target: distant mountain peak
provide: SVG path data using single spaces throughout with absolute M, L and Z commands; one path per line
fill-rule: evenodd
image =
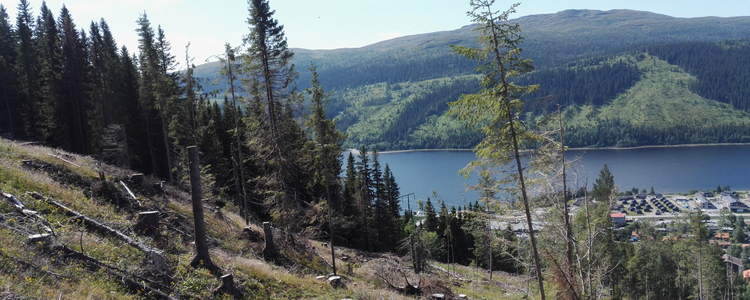
M 673 21 L 678 18 L 660 14 L 644 11 L 621 9 L 610 10 L 606 11 L 582 9 L 571 9 L 555 13 L 525 16 L 511 21 L 516 22 L 528 29 L 538 29 L 542 31 L 547 31 L 560 30 L 564 31 L 577 30 L 589 30 L 593 28 L 622 27 L 641 26 L 649 24 L 662 23 Z

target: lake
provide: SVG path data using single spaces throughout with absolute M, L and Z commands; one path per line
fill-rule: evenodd
M 590 190 L 604 164 L 607 164 L 620 190 L 629 190 L 635 187 L 649 191 L 652 186 L 656 192 L 667 193 L 684 193 L 692 189 L 704 190 L 715 189 L 718 185 L 729 186 L 734 190 L 750 190 L 750 145 L 712 145 L 704 146 L 664 147 L 625 149 L 601 149 L 571 150 L 566 153 L 566 160 L 570 161 L 579 158 L 576 162 L 580 180 L 578 186 L 582 186 L 587 176 Z M 399 185 L 402 196 L 414 192 L 410 200 L 412 210 L 417 208 L 415 199 L 441 199 L 449 205 L 465 205 L 478 199 L 478 195 L 471 191 L 466 191 L 466 185 L 477 184 L 476 175 L 469 179 L 463 179 L 457 172 L 475 158 L 474 153 L 470 151 L 415 151 L 411 152 L 380 153 L 381 166 L 389 165 Z M 569 178 L 568 187 L 577 186 Z M 407 209 L 405 201 L 401 209 Z

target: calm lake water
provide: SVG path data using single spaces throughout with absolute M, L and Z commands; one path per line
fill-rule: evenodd
M 585 177 L 588 177 L 589 189 L 597 177 L 604 164 L 608 165 L 620 190 L 629 190 L 635 187 L 648 190 L 653 186 L 655 191 L 664 193 L 677 192 L 686 192 L 691 189 L 715 189 L 718 185 L 729 186 L 734 190 L 750 190 L 750 145 L 714 145 L 709 146 L 671 147 L 627 149 L 575 150 L 566 152 L 566 160 L 580 159 L 576 162 L 581 183 L 577 186 L 583 186 Z M 380 153 L 381 166 L 389 165 L 399 185 L 402 195 L 414 193 L 410 200 L 412 209 L 416 209 L 416 199 L 435 199 L 433 191 L 449 205 L 465 205 L 478 199 L 478 195 L 472 191 L 466 191 L 466 186 L 477 183 L 476 177 L 465 179 L 458 175 L 458 171 L 476 158 L 472 151 L 416 151 L 418 152 Z M 569 181 L 568 186 L 577 185 Z M 402 208 L 407 206 L 404 201 Z

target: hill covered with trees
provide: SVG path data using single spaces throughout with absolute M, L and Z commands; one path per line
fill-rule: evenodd
M 646 96 L 655 102 L 677 96 L 691 98 L 693 93 L 704 99 L 700 105 L 712 105 L 712 101 L 731 104 L 731 109 L 709 119 L 694 120 L 689 124 L 664 115 L 670 110 L 648 113 L 651 123 L 660 123 L 660 127 L 643 127 L 624 118 L 595 120 L 599 128 L 580 129 L 581 124 L 567 124 L 570 144 L 582 147 L 603 147 L 717 142 L 747 142 L 742 133 L 745 122 L 734 117 L 747 109 L 744 90 L 749 77 L 747 58 L 750 17 L 724 18 L 675 18 L 646 12 L 623 10 L 604 11 L 570 10 L 553 14 L 527 16 L 509 21 L 521 25 L 524 31 L 523 57 L 533 60 L 536 71 L 516 80 L 524 84 L 539 84 L 540 92 L 530 95 L 526 111 L 535 115 L 556 110 L 559 103 L 570 115 L 587 105 L 592 109 L 604 109 L 618 97 L 643 80 L 646 69 L 640 69 L 637 61 L 625 58 L 643 54 L 667 62 L 675 72 L 682 72 L 692 78 L 687 80 L 685 93 L 653 94 Z M 397 38 L 356 49 L 318 50 L 293 49 L 296 55 L 293 62 L 303 65 L 313 61 L 317 66 L 321 81 L 326 89 L 335 91 L 328 106 L 329 113 L 338 119 L 338 128 L 347 134 L 346 147 L 354 148 L 363 143 L 384 150 L 438 148 L 472 148 L 478 141 L 477 135 L 448 119 L 442 117 L 448 103 L 457 100 L 459 94 L 476 92 L 479 83 L 472 77 L 474 64 L 450 51 L 449 45 L 473 45 L 477 37 L 471 25 L 455 30 Z M 698 102 L 673 99 L 674 111 L 702 111 L 709 108 L 697 106 Z M 198 67 L 200 76 L 211 77 L 218 66 L 213 63 Z M 654 91 L 671 88 L 659 86 L 672 79 L 646 81 Z M 307 74 L 302 74 L 298 82 L 305 87 Z M 680 136 L 665 137 L 671 132 L 687 132 Z M 712 129 L 697 128 L 711 123 Z M 631 136 L 623 136 L 628 131 L 638 132 Z M 656 73 L 652 76 L 663 76 L 671 73 Z M 614 132 L 628 127 L 622 133 Z

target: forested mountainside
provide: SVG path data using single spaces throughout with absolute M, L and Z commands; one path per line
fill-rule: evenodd
M 746 83 L 750 75 L 747 61 L 750 49 L 745 38 L 750 37 L 750 17 L 720 18 L 677 18 L 646 12 L 623 10 L 602 11 L 588 10 L 568 10 L 553 14 L 528 16 L 512 20 L 521 24 L 525 36 L 523 57 L 533 59 L 536 70 L 517 81 L 524 84 L 539 84 L 540 91 L 528 98 L 527 111 L 536 116 L 556 109 L 559 103 L 569 116 L 581 111 L 589 111 L 586 118 L 595 127 L 587 127 L 570 120 L 568 126 L 569 144 L 584 147 L 598 147 L 720 142 L 744 142 L 745 121 L 740 111 L 748 110 Z M 457 100 L 462 93 L 475 93 L 479 88 L 473 64 L 451 51 L 449 44 L 473 45 L 477 36 L 471 25 L 456 30 L 402 37 L 355 49 L 317 50 L 294 49 L 294 62 L 300 70 L 312 63 L 316 65 L 323 87 L 334 92 L 327 106 L 329 114 L 338 118 L 337 127 L 348 135 L 345 146 L 355 148 L 363 144 L 383 150 L 437 148 L 472 148 L 478 141 L 479 135 L 443 115 L 449 102 Z M 660 99 L 672 99 L 673 109 L 651 112 L 640 117 L 654 119 L 634 121 L 623 115 L 617 118 L 592 112 L 604 111 L 620 95 L 634 96 L 639 93 L 624 93 L 640 83 L 653 91 L 636 105 L 661 105 Z M 732 105 L 713 119 L 698 119 L 689 124 L 679 119 L 666 116 L 671 111 L 703 111 L 705 105 L 714 105 L 713 100 Z M 656 59 L 650 61 L 672 71 L 652 73 L 631 58 L 642 55 Z M 196 76 L 214 78 L 218 71 L 218 62 L 196 67 Z M 674 79 L 655 80 L 653 76 L 666 76 L 680 71 L 689 77 L 669 88 L 663 86 Z M 300 88 L 306 88 L 310 74 L 302 71 L 297 81 Z M 687 101 L 694 94 L 703 99 L 700 103 Z M 662 94 L 672 88 L 686 89 L 678 93 Z M 224 90 L 224 85 L 220 84 L 207 89 Z M 620 99 L 618 103 L 630 103 L 633 99 Z M 644 127 L 643 122 L 657 125 Z M 650 79 L 642 83 L 647 73 Z

